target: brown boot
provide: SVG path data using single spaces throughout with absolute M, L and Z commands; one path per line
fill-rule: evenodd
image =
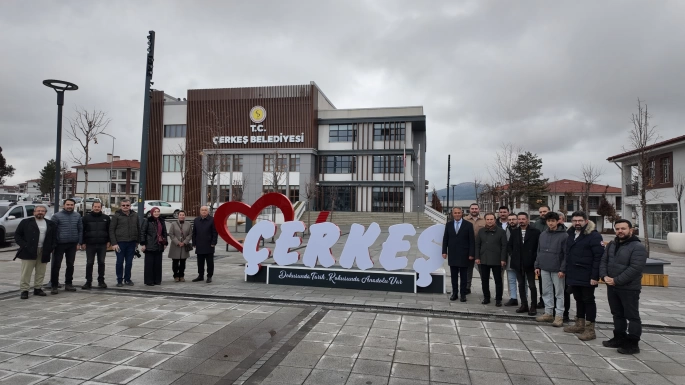
M 595 323 L 591 322 L 586 322 L 585 325 L 584 330 L 582 334 L 578 335 L 579 340 L 583 341 L 587 341 L 596 339 L 595 328 Z
M 564 323 L 563 322 L 563 316 L 556 316 L 553 321 L 552 326 L 557 327 L 562 327 Z
M 567 333 L 582 333 L 585 329 L 585 319 L 583 319 L 576 317 L 575 324 L 564 327 L 563 331 Z
M 525 302 L 523 302 L 519 308 L 517 308 L 515 312 L 518 313 L 527 313 L 529 310 L 528 304 Z
M 554 320 L 554 316 L 550 314 L 545 313 L 542 315 L 537 317 L 536 320 L 538 322 L 553 322 Z

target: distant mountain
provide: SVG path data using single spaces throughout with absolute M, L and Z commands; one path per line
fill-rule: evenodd
M 450 200 L 476 200 L 476 193 L 473 182 L 463 182 L 465 183 L 456 184 L 453 189 L 451 186 L 449 192 L 450 196 Z M 447 195 L 447 190 L 448 189 L 444 188 L 437 191 L 438 197 L 442 198 L 443 195 Z M 482 191 L 484 186 L 480 186 L 479 191 L 480 192 Z M 432 193 L 431 189 L 428 194 Z M 453 192 L 455 197 L 452 196 Z

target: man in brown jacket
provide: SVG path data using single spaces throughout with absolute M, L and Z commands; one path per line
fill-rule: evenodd
M 476 203 L 471 203 L 469 210 L 469 215 L 463 218 L 472 224 L 474 231 L 474 236 L 477 238 L 479 230 L 485 227 L 486 224 L 484 219 L 479 216 L 479 205 Z M 475 260 L 471 260 L 467 269 L 467 287 L 466 294 L 471 294 L 471 287 L 474 265 L 478 268 L 480 274 L 480 267 L 475 264 Z

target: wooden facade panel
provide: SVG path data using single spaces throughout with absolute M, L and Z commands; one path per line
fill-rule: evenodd
M 164 91 L 153 91 L 150 106 L 150 123 L 148 147 L 147 172 L 146 178 L 145 195 L 145 200 L 152 200 L 161 199 L 162 152 L 163 137 L 164 129 L 163 117 L 164 107 Z

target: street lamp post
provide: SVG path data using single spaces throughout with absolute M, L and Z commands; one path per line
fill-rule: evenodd
M 64 91 L 78 90 L 78 86 L 72 83 L 64 81 L 51 79 L 43 80 L 44 85 L 53 89 L 54 89 L 57 94 L 57 104 L 58 108 L 57 123 L 56 157 L 55 161 L 56 167 L 54 202 L 54 211 L 56 214 L 59 210 L 60 189 L 61 157 L 62 122 L 62 112 L 64 101 Z
M 112 195 L 111 188 L 112 180 L 112 176 L 114 157 L 114 145 L 116 138 L 112 135 L 102 132 L 99 134 L 108 136 L 112 138 L 112 149 L 110 165 L 109 184 L 108 189 L 109 193 L 108 198 L 108 206 L 110 209 L 110 213 L 111 211 L 111 204 L 112 206 L 111 199 Z
M 452 200 L 453 204 L 449 207 L 452 209 L 454 208 L 454 204 L 455 198 L 454 189 L 456 185 L 454 184 L 451 185 L 452 189 Z

